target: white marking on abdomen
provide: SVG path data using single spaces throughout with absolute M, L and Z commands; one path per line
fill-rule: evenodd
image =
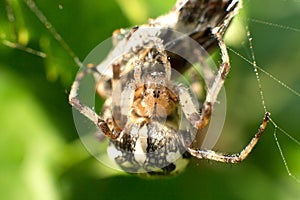
M 139 136 L 136 142 L 135 148 L 134 157 L 136 161 L 142 164 L 144 164 L 145 161 L 147 157 L 146 152 L 147 146 L 148 130 L 146 126 L 144 126 L 140 129 L 139 130 Z

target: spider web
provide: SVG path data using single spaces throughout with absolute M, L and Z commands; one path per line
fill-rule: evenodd
M 299 127 L 298 118 L 300 114 L 299 105 L 300 96 L 299 89 L 300 84 L 299 79 L 300 72 L 298 66 L 300 54 L 300 40 L 299 36 L 300 30 L 298 21 L 300 8 L 300 1 L 296 0 L 286 1 L 274 0 L 270 3 L 270 8 L 266 11 L 261 1 L 245 1 L 238 21 L 229 33 L 238 38 L 234 40 L 229 36 L 227 38 L 232 64 L 230 75 L 226 83 L 228 102 L 228 119 L 224 131 L 224 138 L 219 139 L 219 149 L 234 144 L 242 146 L 256 129 L 252 129 L 260 123 L 265 111 L 271 112 L 271 119 L 267 129 L 254 152 L 255 156 L 260 156 L 261 160 L 268 159 L 268 154 L 276 151 L 286 173 L 299 183 L 299 173 L 300 137 L 298 133 Z M 49 63 L 54 54 L 45 47 L 30 42 L 32 36 L 52 44 L 55 39 L 58 44 L 54 48 L 64 52 L 64 59 L 71 59 L 67 64 L 62 60 L 63 66 L 81 66 L 81 59 L 75 52 L 79 52 L 84 55 L 80 46 L 72 47 L 72 40 L 64 40 L 70 36 L 63 37 L 56 27 L 58 22 L 54 23 L 54 18 L 48 19 L 46 14 L 37 5 L 34 0 L 14 1 L 7 0 L 5 6 L 7 14 L 1 22 L 7 27 L 11 25 L 14 30 L 5 29 L 1 34 L 1 41 L 3 45 L 13 49 L 18 49 L 30 54 L 34 57 L 40 57 Z M 71 69 L 59 68 L 57 64 L 48 63 L 47 74 L 50 80 L 60 77 L 67 86 L 77 68 Z M 42 34 L 39 29 L 35 35 L 26 34 L 26 30 L 33 27 L 16 19 L 29 17 L 31 21 L 38 19 L 41 23 Z M 64 16 L 64 4 L 55 4 L 57 12 Z M 44 32 L 52 37 L 51 41 L 44 36 Z M 277 15 L 282 9 L 287 9 L 281 16 Z M 117 24 L 115 28 L 127 26 Z M 20 7 L 26 11 L 19 12 Z M 231 151 L 239 151 L 234 147 Z M 237 35 L 236 30 L 243 34 Z M 235 139 L 229 139 L 233 134 Z M 107 30 L 108 34 L 113 30 Z

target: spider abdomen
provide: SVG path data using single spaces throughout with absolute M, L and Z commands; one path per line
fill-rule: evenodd
M 118 139 L 110 142 L 108 149 L 109 156 L 124 170 L 131 173 L 140 173 L 154 175 L 176 174 L 184 169 L 188 163 L 188 161 L 182 135 L 178 133 L 178 131 L 169 126 L 163 125 L 157 121 L 151 121 L 142 125 L 134 124 L 128 130 L 128 132 L 124 132 Z

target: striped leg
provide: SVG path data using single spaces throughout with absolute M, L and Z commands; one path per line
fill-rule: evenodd
M 227 163 L 238 163 L 242 161 L 246 158 L 257 143 L 259 139 L 266 127 L 267 123 L 269 120 L 269 113 L 266 113 L 263 121 L 259 128 L 257 133 L 256 134 L 249 143 L 240 153 L 234 154 L 226 154 L 218 153 L 214 151 L 210 150 L 205 150 L 188 148 L 188 151 L 191 155 L 196 157 L 200 159 L 206 159 Z
M 221 52 L 222 59 L 222 63 L 219 70 L 214 82 L 210 88 L 208 88 L 206 99 L 203 105 L 201 112 L 200 119 L 199 116 L 193 109 L 189 111 L 190 115 L 189 114 L 192 124 L 200 130 L 204 128 L 209 122 L 211 117 L 212 108 L 217 99 L 219 93 L 224 83 L 224 81 L 229 71 L 230 67 L 229 57 L 226 46 L 222 38 L 222 34 L 218 32 L 214 34 L 218 41 Z M 207 159 L 221 162 L 232 163 L 236 163 L 240 162 L 246 158 L 257 143 L 265 128 L 269 119 L 269 113 L 266 113 L 263 121 L 258 131 L 249 143 L 240 153 L 236 154 L 226 154 L 218 153 L 214 151 L 210 150 L 204 150 L 198 149 L 188 148 L 189 153 L 194 156 L 200 159 Z
M 219 93 L 224 83 L 224 81 L 229 71 L 230 67 L 230 63 L 228 54 L 226 46 L 220 33 L 216 33 L 215 36 L 217 38 L 221 52 L 222 56 L 222 63 L 220 67 L 217 75 L 211 87 L 207 89 L 207 93 L 205 102 L 204 102 L 202 110 L 200 119 L 196 122 L 196 127 L 198 127 L 198 129 L 203 129 L 209 122 L 211 116 L 212 110 L 212 108 L 217 99 Z
M 100 74 L 94 66 L 90 67 L 89 67 L 78 73 L 76 78 L 71 88 L 70 94 L 69 97 L 69 103 L 81 113 L 93 122 L 106 136 L 112 139 L 114 139 L 118 138 L 120 132 L 116 130 L 111 131 L 108 126 L 106 122 L 92 109 L 86 105 L 81 102 L 79 98 L 78 93 L 80 87 L 80 83 L 86 75 L 91 73 L 95 73 Z

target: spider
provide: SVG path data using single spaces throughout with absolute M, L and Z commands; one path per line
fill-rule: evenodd
M 212 0 L 208 1 L 196 0 L 178 0 L 175 6 L 170 13 L 153 20 L 149 20 L 148 24 L 127 30 L 121 29 L 113 33 L 114 48 L 105 60 L 97 66 L 91 64 L 79 72 L 72 86 L 69 98 L 70 104 L 90 120 L 109 140 L 108 153 L 113 160 L 124 170 L 131 173 L 138 173 L 154 175 L 166 175 L 179 173 L 188 164 L 188 158 L 193 157 L 228 163 L 239 163 L 247 157 L 258 141 L 268 122 L 269 113 L 266 113 L 258 131 L 249 143 L 239 154 L 226 154 L 204 149 L 199 149 L 193 144 L 197 134 L 209 124 L 213 108 L 230 68 L 229 58 L 223 36 L 232 19 L 237 13 L 241 6 L 241 1 L 235 0 Z M 186 42 L 185 37 L 191 38 L 199 44 L 206 50 L 214 49 L 217 43 L 221 51 L 222 62 L 219 68 L 217 75 L 206 84 L 207 90 L 205 100 L 200 108 L 186 85 L 178 83 L 174 77 L 178 70 L 181 74 L 191 68 L 191 62 L 181 57 L 175 52 L 181 52 L 195 53 L 196 49 L 191 49 L 190 43 Z M 79 90 L 82 81 L 87 74 L 92 74 L 97 81 L 95 89 L 100 96 L 106 99 L 102 109 L 102 116 L 98 115 L 93 109 L 83 103 L 79 97 Z M 203 55 L 199 55 L 193 62 L 198 62 L 205 68 Z M 200 82 L 194 79 L 192 85 Z M 115 57 L 115 55 L 121 52 L 121 56 Z M 180 36 L 175 34 L 181 32 Z M 106 71 L 100 70 L 104 67 Z

